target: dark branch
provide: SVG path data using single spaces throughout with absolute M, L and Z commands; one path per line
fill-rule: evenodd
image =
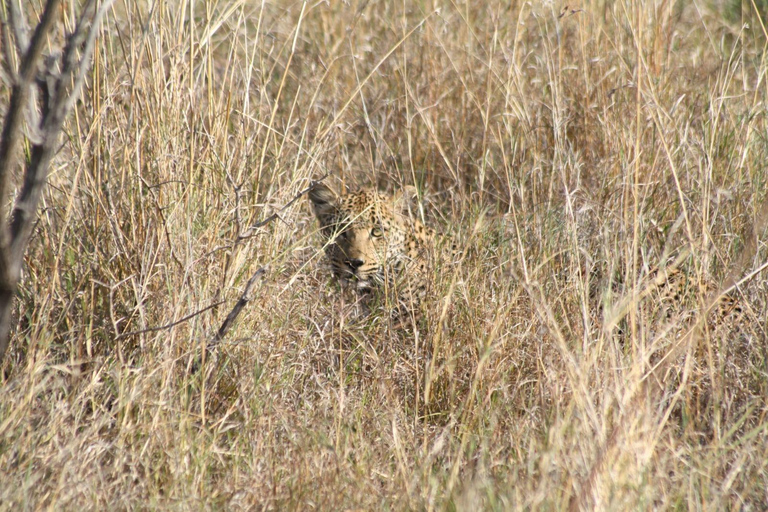
M 45 39 L 52 26 L 55 15 L 61 0 L 50 0 L 46 6 L 40 22 L 35 30 L 32 40 L 28 45 L 21 57 L 20 69 L 16 77 L 16 82 L 13 87 L 0 142 L 0 201 L 4 201 L 7 193 L 7 181 L 14 164 L 16 150 L 21 137 L 22 129 L 23 112 L 28 103 L 30 92 L 38 62 L 42 54 Z M 15 3 L 11 1 L 7 4 L 10 9 L 10 22 L 19 43 L 18 39 L 23 31 L 13 25 L 22 23 L 22 18 Z M 0 226 L 0 252 L 5 252 L 10 242 L 5 226 Z M 0 261 L 0 275 L 8 265 L 8 261 Z M 0 223 L 5 224 L 3 209 L 0 209 Z M 2 254 L 0 260 L 6 260 L 8 254 Z
M 264 267 L 260 267 L 249 280 L 241 296 L 222 324 L 220 328 L 211 340 L 207 344 L 202 356 L 197 356 L 191 363 L 189 371 L 193 374 L 198 372 L 205 359 L 206 354 L 211 353 L 224 338 L 227 334 L 234 324 L 237 318 L 246 305 L 251 301 L 254 287 L 258 279 L 264 275 L 267 271 Z
M 252 276 L 247 283 L 244 291 L 240 298 L 226 318 L 217 333 L 207 346 L 209 351 L 220 342 L 229 331 L 242 310 L 252 298 L 253 289 L 257 280 L 266 273 L 266 269 L 262 266 Z
M 147 333 L 170 329 L 187 321 L 201 314 L 222 304 L 225 301 L 218 301 L 202 309 L 188 315 L 174 322 L 161 326 L 153 327 L 121 334 L 115 337 L 115 341 L 134 336 Z
M 14 82 L 0 140 L 0 201 L 6 201 L 8 180 L 16 165 L 16 153 L 22 136 L 24 112 L 28 110 L 30 157 L 24 168 L 23 186 L 15 202 L 10 222 L 6 220 L 5 210 L 0 207 L 0 362 L 4 356 L 10 336 L 11 308 L 18 284 L 23 257 L 32 231 L 43 188 L 47 180 L 49 165 L 57 150 L 58 140 L 65 121 L 78 99 L 91 59 L 101 19 L 114 0 L 105 0 L 97 11 L 97 0 L 90 0 L 82 10 L 73 33 L 66 38 L 65 50 L 61 56 L 49 55 L 42 66 L 41 59 L 62 0 L 48 0 L 31 40 L 27 41 L 26 21 L 14 0 L 4 0 L 9 12 L 9 21 L 20 55 L 19 73 L 11 72 Z M 42 117 L 36 111 L 35 83 L 41 96 Z M 62 73 L 57 73 L 58 61 L 61 65 Z

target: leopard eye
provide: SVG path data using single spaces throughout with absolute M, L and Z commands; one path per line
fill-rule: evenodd
M 372 236 L 377 238 L 382 236 L 383 234 L 383 230 L 379 227 L 374 227 L 371 231 L 371 236 Z

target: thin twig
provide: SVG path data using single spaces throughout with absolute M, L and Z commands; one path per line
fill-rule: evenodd
M 205 359 L 206 354 L 213 353 L 214 350 L 223 339 L 232 327 L 237 318 L 246 305 L 253 299 L 252 295 L 254 287 L 258 279 L 266 273 L 267 269 L 264 267 L 260 267 L 249 280 L 241 296 L 222 324 L 218 331 L 208 342 L 203 352 L 202 356 L 198 355 L 191 361 L 188 370 L 191 374 L 196 374 L 200 369 Z
M 312 190 L 321 182 L 328 177 L 329 173 L 327 173 L 317 180 L 312 181 L 308 187 L 300 192 L 290 201 L 274 213 L 265 219 L 249 227 L 246 231 L 239 235 L 238 235 L 237 241 L 253 236 L 256 230 L 273 221 L 278 218 L 280 214 L 292 205 L 305 194 Z
M 121 334 L 116 337 L 115 341 L 125 338 L 147 333 L 170 329 L 195 317 L 226 302 L 222 300 L 214 303 L 202 309 L 188 315 L 174 322 L 161 326 L 153 327 Z
M 257 279 L 264 275 L 266 271 L 265 267 L 260 267 L 247 282 L 244 292 L 228 315 L 218 331 L 208 344 L 207 349 L 209 351 L 219 343 L 229 331 L 242 310 L 252 299 L 252 293 Z
M 78 98 L 84 82 L 86 73 L 90 67 L 91 59 L 95 45 L 95 40 L 99 33 L 98 28 L 103 17 L 111 6 L 114 0 L 105 0 L 93 17 L 91 21 L 91 26 L 87 36 L 86 42 L 83 48 L 79 64 L 73 71 L 74 77 L 74 85 L 72 89 L 72 93 L 68 96 L 63 107 L 65 115 L 71 110 Z
M 148 184 L 142 176 L 138 176 L 143 185 L 149 190 L 153 200 L 156 211 L 161 221 L 166 241 L 169 247 L 171 259 L 176 263 L 180 270 L 184 271 L 184 266 L 176 254 L 168 227 L 167 219 L 163 210 L 159 203 L 159 199 L 152 186 Z

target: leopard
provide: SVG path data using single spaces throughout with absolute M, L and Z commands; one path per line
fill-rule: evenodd
M 682 268 L 676 267 L 668 268 L 654 267 L 649 273 L 649 288 L 661 313 L 660 320 L 669 320 L 676 315 L 680 316 L 680 310 L 689 310 L 689 314 L 694 312 L 698 304 L 691 304 L 691 297 L 695 297 L 695 290 L 699 289 L 708 303 L 704 315 L 708 327 L 714 331 L 719 331 L 738 324 L 745 319 L 746 313 L 745 304 L 736 296 L 732 293 L 722 293 L 713 281 L 707 280 L 699 284 L 693 280 L 693 276 L 686 273 Z
M 350 285 L 362 297 L 380 296 L 383 291 L 387 297 L 396 297 L 394 310 L 398 312 L 415 310 L 427 295 L 430 288 L 430 277 L 433 273 L 438 236 L 435 230 L 422 223 L 414 214 L 413 200 L 417 195 L 416 187 L 409 186 L 390 196 L 371 188 L 362 188 L 357 191 L 338 193 L 322 182 L 317 184 L 309 191 L 308 196 L 319 224 L 326 256 L 330 263 L 334 277 L 346 285 Z
M 762 359 L 759 315 L 752 306 L 748 295 L 734 285 L 723 284 L 684 265 L 651 269 L 646 278 L 646 303 L 651 337 L 646 339 L 648 381 L 659 393 L 658 400 L 669 412 L 670 422 L 680 425 L 681 430 L 693 430 L 704 437 L 716 435 L 711 413 L 715 407 L 746 408 L 751 397 L 761 393 L 761 384 L 751 376 L 755 374 L 753 361 Z
M 616 333 L 621 336 L 626 335 L 625 326 L 620 327 L 633 305 L 639 305 L 639 311 L 652 339 L 675 339 L 695 326 L 700 334 L 706 333 L 719 339 L 726 339 L 742 333 L 754 316 L 750 306 L 736 294 L 734 289 L 719 287 L 715 281 L 706 276 L 700 277 L 681 260 L 671 264 L 651 267 L 638 281 L 637 294 L 632 294 L 615 303 L 607 319 L 609 329 L 617 328 Z M 612 284 L 612 290 L 617 284 L 620 280 Z M 598 310 L 607 311 L 598 306 Z

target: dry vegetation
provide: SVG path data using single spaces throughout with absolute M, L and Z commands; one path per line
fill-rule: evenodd
M 287 510 L 725 509 L 762 510 L 768 505 L 768 356 L 766 314 L 765 234 L 768 145 L 765 31 L 754 12 L 763 2 L 589 1 L 573 4 L 505 1 L 325 2 L 118 0 L 108 16 L 82 103 L 68 124 L 28 253 L 17 306 L 15 332 L 0 374 L 0 509 L 116 509 L 133 508 Z M 304 197 L 246 238 L 238 237 L 327 172 L 330 184 L 372 185 L 388 191 L 413 183 L 423 192 L 426 221 L 461 244 L 461 260 L 436 272 L 434 293 L 413 329 L 396 328 L 384 317 L 355 315 L 322 261 L 316 224 Z M 690 278 L 682 306 L 662 315 L 647 276 L 658 265 L 679 266 Z M 746 317 L 714 330 L 705 311 L 713 296 L 703 284 L 733 291 L 746 307 Z M 266 269 L 232 331 L 203 361 L 196 360 L 256 271 Z M 40 15 L 40 0 L 30 1 L 30 19 Z M 223 303 L 175 325 L 168 326 L 219 301 Z

